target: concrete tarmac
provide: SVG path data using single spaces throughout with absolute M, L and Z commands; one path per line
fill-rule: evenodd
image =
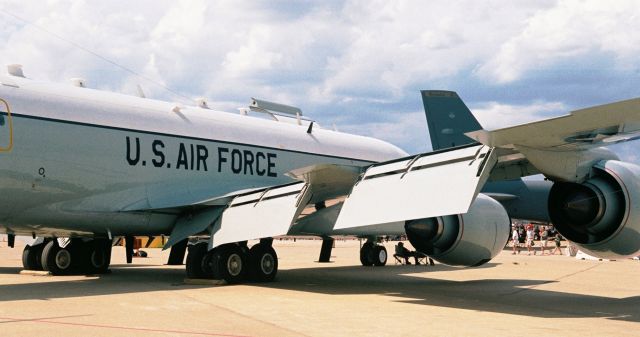
M 275 283 L 226 286 L 186 285 L 184 267 L 164 265 L 169 253 L 148 248 L 149 258 L 134 258 L 134 264 L 126 266 L 123 248 L 114 248 L 111 274 L 97 277 L 71 276 L 63 277 L 20 275 L 22 247 L 7 249 L 5 243 L 0 244 L 0 336 L 346 336 L 637 336 L 640 331 L 640 262 L 631 260 L 605 261 L 585 261 L 565 256 L 513 255 L 507 249 L 490 263 L 478 268 L 460 269 L 439 264 L 435 266 L 395 265 L 392 256 L 386 267 L 361 267 L 358 258 L 359 241 L 336 241 L 331 263 L 317 263 L 321 241 L 274 241 L 279 257 L 280 270 Z M 386 245 L 392 255 L 394 242 Z

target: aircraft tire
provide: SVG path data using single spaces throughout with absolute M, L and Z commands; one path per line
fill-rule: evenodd
M 208 246 L 208 242 L 201 242 L 194 245 L 189 246 L 189 249 L 186 261 L 186 272 L 188 278 L 198 279 L 207 278 L 207 273 L 203 270 L 204 258 L 207 253 Z
M 22 258 L 23 265 L 24 269 L 29 270 L 43 270 L 41 261 L 42 251 L 44 247 L 44 244 L 33 245 L 35 246 L 26 245 L 23 251 Z
M 364 243 L 360 250 L 360 261 L 363 266 L 373 266 L 375 261 L 373 258 L 372 254 L 374 247 L 373 243 L 366 241 L 368 242 Z
M 377 266 L 384 266 L 386 265 L 388 256 L 387 251 L 385 247 L 381 245 L 377 245 L 373 247 L 372 253 L 374 260 L 374 265 Z
M 107 273 L 110 265 L 111 251 L 111 241 L 109 240 L 94 239 L 88 242 L 82 243 L 84 248 L 80 250 L 85 260 L 82 269 L 85 274 L 103 274 Z
M 58 244 L 57 240 L 53 239 L 46 244 L 43 250 L 41 259 L 43 268 L 43 270 L 51 272 L 54 275 L 65 275 L 70 274 L 73 268 L 74 255 L 77 257 L 77 254 L 72 254 L 70 250 L 66 248 L 61 248 Z
M 218 247 L 210 252 L 208 258 L 206 260 L 211 270 L 211 276 L 215 279 L 224 280 L 230 284 L 237 284 L 243 282 L 246 277 L 248 267 L 247 254 L 242 248 L 235 244 L 229 244 Z
M 269 245 L 265 245 L 260 243 L 255 245 L 249 250 L 248 267 L 248 279 L 255 282 L 270 282 L 275 279 L 278 269 L 278 258 L 275 250 Z

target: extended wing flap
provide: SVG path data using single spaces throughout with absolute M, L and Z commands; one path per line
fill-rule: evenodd
M 342 229 L 452 214 L 466 213 L 487 178 L 496 161 L 496 157 L 491 148 L 481 145 L 472 145 L 444 152 L 420 155 L 412 158 L 371 166 L 353 188 L 351 193 L 346 199 L 336 222 L 335 229 Z
M 292 224 L 309 200 L 310 194 L 306 184 L 301 182 L 267 189 L 263 191 L 237 196 L 224 211 L 213 226 L 210 247 L 214 248 L 223 244 L 275 236 L 286 234 Z

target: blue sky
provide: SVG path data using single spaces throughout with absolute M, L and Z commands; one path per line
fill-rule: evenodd
M 251 96 L 298 106 L 308 115 L 328 127 L 335 123 L 339 130 L 385 139 L 412 153 L 430 150 L 419 89 L 444 89 L 457 91 L 486 128 L 496 128 L 567 113 L 575 109 L 640 96 L 640 7 L 636 1 L 336 1 L 103 1 L 32 1 L 4 0 L 0 6 L 0 64 L 21 63 L 28 77 L 65 83 L 71 77 L 84 77 L 91 87 L 133 94 L 138 83 L 150 97 L 173 101 L 186 101 L 155 84 L 160 83 L 187 97 L 206 97 L 215 109 L 233 111 L 247 105 Z M 621 157 L 638 163 L 634 143 L 614 147 Z M 79 45 L 142 75 L 137 77 L 73 45 Z

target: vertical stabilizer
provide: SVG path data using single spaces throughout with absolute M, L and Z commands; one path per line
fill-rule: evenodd
M 464 133 L 483 129 L 479 123 L 455 91 L 427 90 L 421 91 L 429 131 L 433 150 L 438 150 L 458 146 L 474 143 L 475 141 L 464 135 Z

